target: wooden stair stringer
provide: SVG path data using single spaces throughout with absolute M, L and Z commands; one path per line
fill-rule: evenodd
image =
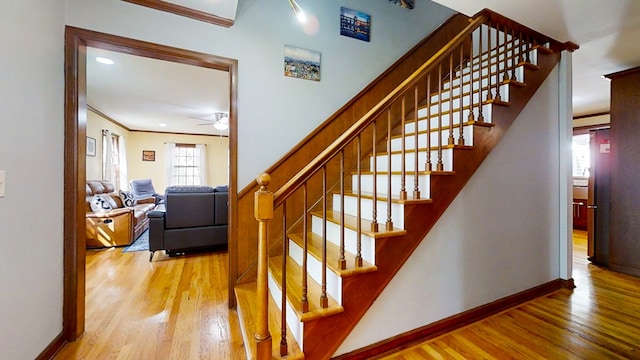
M 454 151 L 455 177 L 435 177 L 431 183 L 433 204 L 406 204 L 405 209 L 405 225 L 407 233 L 402 236 L 376 241 L 376 253 L 385 254 L 376 258 L 377 271 L 358 277 L 345 278 L 343 284 L 343 306 L 345 311 L 337 315 L 323 318 L 308 324 L 304 330 L 304 351 L 306 359 L 329 359 L 363 316 L 431 229 L 499 141 L 559 61 L 560 53 L 539 54 L 539 70 L 527 70 L 527 87 L 513 87 L 509 107 L 497 107 L 494 116 L 494 128 L 474 128 L 474 140 L 478 140 L 475 151 Z

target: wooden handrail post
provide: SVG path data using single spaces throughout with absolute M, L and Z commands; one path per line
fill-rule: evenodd
M 268 289 L 268 221 L 273 218 L 273 193 L 267 189 L 271 179 L 268 174 L 264 173 L 257 177 L 256 181 L 260 185 L 260 189 L 254 193 L 254 215 L 259 224 L 258 235 L 258 253 L 257 286 L 257 316 L 255 336 L 257 349 L 257 355 L 258 359 L 272 359 L 272 339 L 269 332 L 268 321 L 268 298 L 269 294 Z

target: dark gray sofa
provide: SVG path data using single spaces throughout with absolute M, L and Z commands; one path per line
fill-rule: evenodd
M 150 222 L 149 231 L 149 239 L 150 261 L 152 261 L 155 251 L 164 250 L 170 256 L 184 252 L 188 250 L 212 247 L 228 244 L 228 188 L 224 186 L 214 188 L 207 186 L 173 186 L 166 189 L 164 203 L 159 205 L 152 211 L 147 214 Z

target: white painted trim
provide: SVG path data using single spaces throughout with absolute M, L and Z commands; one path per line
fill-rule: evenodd
M 559 244 L 560 248 L 559 257 L 559 262 L 560 278 L 566 280 L 572 278 L 572 229 L 573 225 L 572 210 L 572 196 L 568 195 L 572 193 L 572 161 L 571 157 L 572 129 L 573 122 L 572 115 L 572 53 L 567 51 L 562 51 L 559 66 L 559 93 L 559 106 L 558 111 L 559 119 L 558 124 L 559 148 L 559 205 Z

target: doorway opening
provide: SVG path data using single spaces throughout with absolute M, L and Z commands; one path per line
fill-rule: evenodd
M 64 288 L 63 331 L 65 340 L 72 341 L 84 332 L 85 316 L 85 270 L 86 258 L 85 205 L 86 181 L 87 93 L 87 47 L 101 49 L 135 55 L 144 57 L 228 72 L 229 106 L 228 122 L 229 126 L 229 215 L 228 248 L 231 256 L 235 247 L 237 215 L 235 211 L 237 198 L 237 60 L 102 33 L 67 26 L 65 33 L 65 109 L 64 228 Z

